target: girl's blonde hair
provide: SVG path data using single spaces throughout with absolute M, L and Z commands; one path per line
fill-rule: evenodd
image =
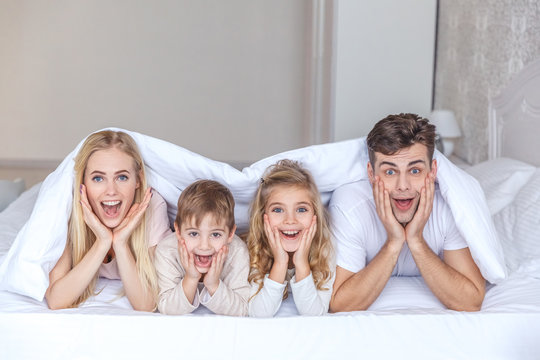
M 124 132 L 108 131 L 102 131 L 90 135 L 83 144 L 75 159 L 74 169 L 75 173 L 73 192 L 73 205 L 68 227 L 68 240 L 71 247 L 72 261 L 72 267 L 76 266 L 83 258 L 94 243 L 96 238 L 93 232 L 85 223 L 80 202 L 81 197 L 80 188 L 83 183 L 86 168 L 90 157 L 97 151 L 115 148 L 130 156 L 133 160 L 135 171 L 138 177 L 139 186 L 135 191 L 134 202 L 141 202 L 147 187 L 144 164 L 141 155 L 133 138 Z M 135 260 L 138 273 L 141 282 L 153 295 L 156 300 L 158 290 L 156 273 L 150 257 L 147 244 L 146 223 L 147 214 L 145 214 L 140 224 L 131 235 L 129 243 L 130 249 Z M 82 294 L 71 306 L 76 307 L 91 296 L 96 294 L 95 289 L 99 274 L 97 273 Z
M 250 226 L 246 241 L 249 249 L 251 270 L 249 277 L 250 282 L 254 281 L 259 284 L 257 293 L 262 289 L 264 276 L 270 272 L 274 260 L 264 228 L 264 216 L 267 203 L 274 189 L 279 186 L 288 186 L 306 189 L 310 195 L 310 200 L 317 218 L 317 228 L 311 246 L 308 258 L 314 282 L 318 290 L 326 290 L 323 286 L 331 278 L 331 271 L 329 261 L 332 254 L 331 234 L 328 223 L 328 214 L 322 203 L 318 189 L 310 173 L 300 166 L 298 162 L 290 160 L 281 160 L 267 169 L 260 183 L 250 209 Z M 284 299 L 288 293 L 284 290 Z

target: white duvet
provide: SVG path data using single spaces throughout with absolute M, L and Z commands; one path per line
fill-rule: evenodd
M 322 195 L 323 201 L 327 203 L 333 190 L 344 184 L 367 178 L 366 166 L 368 159 L 365 138 L 308 147 L 285 152 L 263 159 L 240 171 L 227 164 L 209 159 L 178 146 L 146 135 L 121 129 L 111 129 L 125 131 L 133 137 L 139 146 L 147 169 L 148 183 L 162 195 L 169 205 L 169 217 L 174 218 L 178 196 L 185 187 L 197 179 L 214 179 L 226 185 L 231 189 L 236 201 L 235 216 L 239 230 L 247 228 L 248 208 L 261 176 L 266 168 L 280 159 L 288 158 L 300 161 L 302 165 L 311 171 Z M 31 216 L 18 234 L 0 267 L 0 289 L 28 296 L 41 301 L 48 286 L 48 274 L 62 253 L 67 236 L 67 225 L 72 203 L 73 169 L 74 159 L 84 139 L 43 182 Z M 491 283 L 498 283 L 506 277 L 506 269 L 503 256 L 483 193 L 477 181 L 454 165 L 437 150 L 434 155 L 438 162 L 438 181 L 442 196 L 446 199 L 454 215 L 458 227 L 469 245 L 471 252 L 483 275 Z

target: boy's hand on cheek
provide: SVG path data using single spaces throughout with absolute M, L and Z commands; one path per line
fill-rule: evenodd
M 210 295 L 213 296 L 219 286 L 220 278 L 223 268 L 228 252 L 228 245 L 224 245 L 213 258 L 211 266 L 208 272 L 205 276 L 203 282 Z
M 181 264 L 183 267 L 186 273 L 185 277 L 189 279 L 198 281 L 202 275 L 197 269 L 195 265 L 194 259 L 194 255 L 188 251 L 187 247 L 184 239 L 178 239 L 178 247 Z

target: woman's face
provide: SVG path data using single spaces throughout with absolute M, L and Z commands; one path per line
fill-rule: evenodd
M 129 155 L 114 147 L 109 149 L 97 151 L 90 156 L 86 168 L 83 181 L 86 187 L 87 195 L 90 204 L 93 210 L 96 215 L 104 225 L 111 229 L 116 228 L 122 221 L 125 217 L 134 201 L 136 189 L 140 186 L 138 175 L 135 168 L 133 159 Z

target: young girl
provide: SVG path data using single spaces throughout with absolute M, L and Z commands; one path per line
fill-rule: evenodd
M 249 315 L 257 317 L 271 317 L 279 310 L 282 300 L 288 296 L 287 281 L 289 283 L 298 312 L 302 315 L 321 315 L 327 313 L 334 279 L 335 268 L 326 211 L 321 201 L 319 192 L 311 175 L 296 162 L 289 160 L 281 160 L 267 170 L 260 183 L 250 210 L 250 228 L 247 239 L 250 256 L 251 268 L 249 279 L 252 285 L 252 292 L 249 305 Z
M 96 283 L 99 276 L 122 280 L 125 294 L 135 310 L 153 311 L 156 307 L 157 283 L 155 271 L 151 259 L 155 246 L 159 240 L 171 233 L 167 216 L 166 203 L 157 193 L 152 194 L 151 189 L 147 189 L 144 165 L 136 144 L 130 136 L 123 132 L 103 131 L 88 136 L 75 159 L 74 169 L 75 173 L 73 204 L 68 229 L 68 240 L 63 254 L 49 274 L 50 283 L 45 296 L 51 309 L 75 307 L 96 293 Z

